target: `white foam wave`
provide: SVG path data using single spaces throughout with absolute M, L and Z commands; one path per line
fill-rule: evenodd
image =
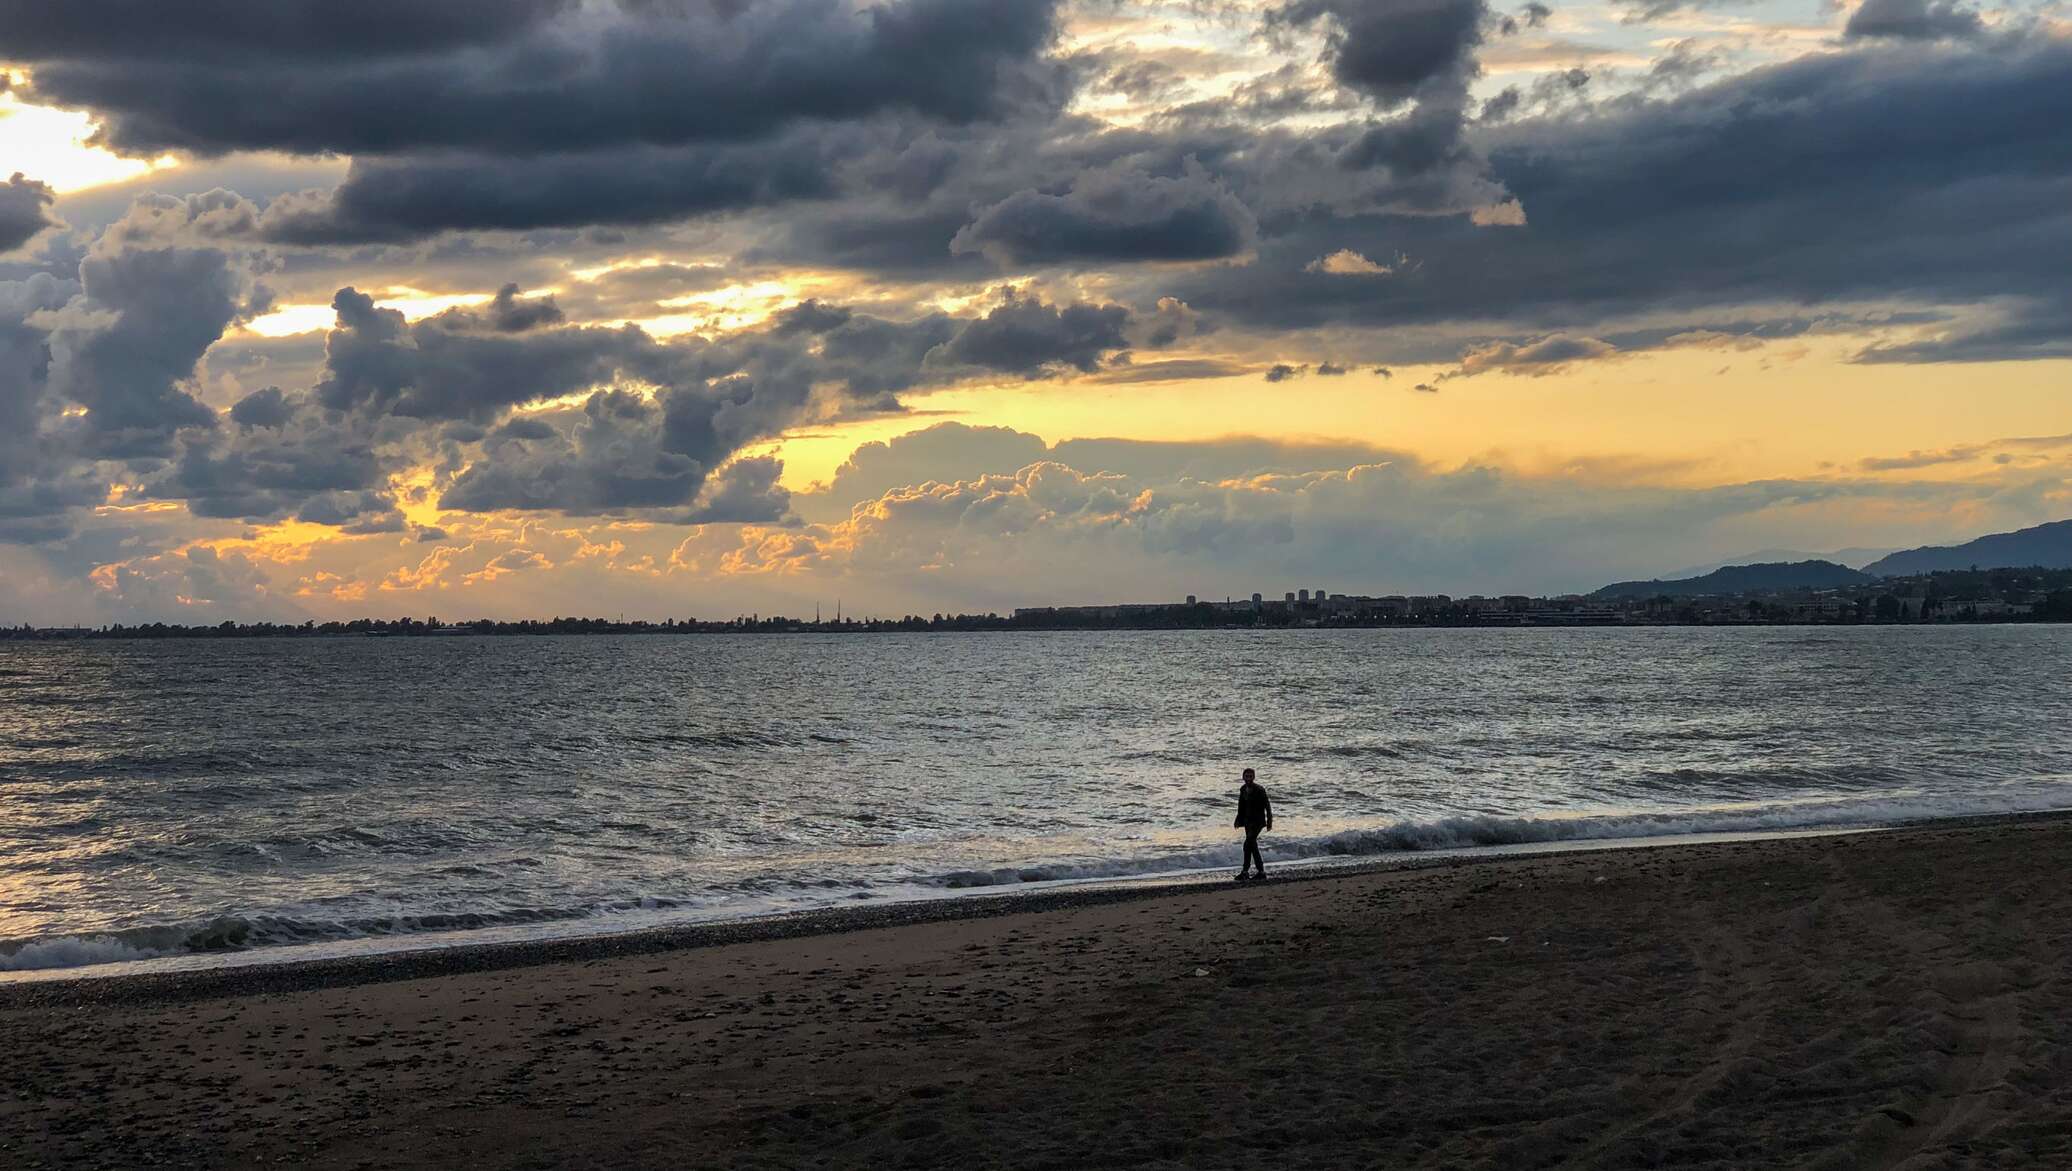
M 2053 780 L 2010 791 L 1961 797 L 1909 795 L 1740 807 L 1575 816 L 1518 817 L 1465 815 L 1395 822 L 1310 836 L 1272 834 L 1262 842 L 1267 859 L 1278 862 L 1367 857 L 1410 852 L 1713 834 L 1749 834 L 1871 826 L 2072 808 L 2072 784 Z M 673 921 L 725 917 L 742 911 L 725 896 L 694 906 L 658 899 L 634 899 L 557 911 L 539 909 L 328 921 L 225 917 L 183 925 L 0 942 L 0 973 L 50 971 L 209 953 L 292 950 L 293 945 L 323 942 L 393 940 L 378 947 L 403 947 L 410 936 L 481 932 L 484 928 L 565 934 L 610 933 L 610 922 L 656 912 Z M 1228 867 L 1237 861 L 1238 845 L 1232 840 L 1174 850 L 1045 860 L 989 869 L 973 869 L 873 883 L 800 875 L 742 883 L 731 889 L 734 899 L 775 884 L 803 897 L 787 899 L 791 910 L 867 896 L 874 885 L 893 898 L 945 897 L 946 892 L 1061 882 L 1146 878 Z
M 1288 861 L 1486 847 L 1714 834 L 1740 834 L 1889 825 L 1897 823 L 2072 809 L 2072 785 L 2054 785 L 1991 797 L 1906 797 L 1797 803 L 1762 807 L 1580 816 L 1519 817 L 1464 815 L 1339 831 L 1325 836 L 1262 838 L 1262 853 L 1270 860 Z M 1225 866 L 1237 861 L 1238 845 L 1232 844 L 1135 857 L 1070 859 L 985 870 L 958 871 L 929 880 L 932 884 L 955 889 L 1023 883 L 1133 877 Z
M 179 953 L 177 949 L 142 947 L 112 936 L 62 937 L 29 941 L 11 953 L 0 955 L 0 972 L 24 972 L 138 961 Z

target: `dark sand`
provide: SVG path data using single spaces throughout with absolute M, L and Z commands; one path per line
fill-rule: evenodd
M 1082 899 L 1040 910 L 698 946 L 709 934 L 371 965 L 293 968 L 175 981 L 101 981 L 0 989 L 0 1166 L 607 1167 L 2072 1167 L 2072 819 L 2050 817 L 1855 836 L 1557 855 Z

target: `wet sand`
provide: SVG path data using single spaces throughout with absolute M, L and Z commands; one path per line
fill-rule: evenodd
M 989 903 L 762 928 L 163 980 L 73 982 L 0 988 L 0 1166 L 542 1167 L 1979 1167 L 2072 1166 L 2072 818 L 2042 817 L 1851 836 L 1533 856 L 1268 882 Z

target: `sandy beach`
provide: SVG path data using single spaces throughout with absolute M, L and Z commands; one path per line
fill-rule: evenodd
M 719 932 L 160 979 L 69 982 L 0 988 L 0 1161 L 9 1166 L 630 1167 L 2027 1167 L 2072 1165 L 2072 818 L 2042 817 L 1856 835 L 1512 857 L 1228 885 L 986 902 Z

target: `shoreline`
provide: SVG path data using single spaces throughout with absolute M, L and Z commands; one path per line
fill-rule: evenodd
M 35 1000 L 0 1003 L 0 1155 L 25 1170 L 81 1166 L 389 1168 L 689 1167 L 1250 1168 L 1267 1158 L 1287 1168 L 1754 1167 L 2072 1166 L 2072 846 L 2072 815 L 1934 823 L 1881 832 L 1456 858 L 1252 883 L 1199 883 L 1073 899 L 975 900 L 918 922 L 789 922 L 784 934 L 641 949 L 591 946 L 533 964 L 424 973 L 259 969 L 268 979 L 157 987 L 92 980 L 29 987 Z
M 1059 883 L 1036 890 L 1005 889 L 871 904 L 838 906 L 530 939 L 469 942 L 465 938 L 357 955 L 297 958 L 293 945 L 232 954 L 279 956 L 217 967 L 95 974 L 95 965 L 44 969 L 0 979 L 0 1011 L 63 1004 L 146 1004 L 332 989 L 578 962 L 648 956 L 778 940 L 805 940 L 901 926 L 959 922 L 1123 904 L 1237 885 L 1193 871 Z M 1703 849 L 1734 844 L 2064 821 L 2072 824 L 2072 808 L 1738 833 L 1707 833 L 1641 838 L 1570 839 L 1446 849 L 1337 860 L 1327 857 L 1281 862 L 1265 886 L 1336 882 L 1381 873 L 1499 866 L 1542 858 Z

